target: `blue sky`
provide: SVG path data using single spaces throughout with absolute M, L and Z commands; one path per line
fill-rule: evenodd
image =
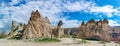
M 29 21 L 31 11 L 39 10 L 39 11 L 43 17 L 47 16 L 50 20 L 52 25 L 56 26 L 59 20 L 62 20 L 64 23 L 63 27 L 65 28 L 69 28 L 76 27 L 80 26 L 81 21 L 85 20 L 84 21 L 86 22 L 92 18 L 94 18 L 96 20 L 107 18 L 109 21 L 109 25 L 112 26 L 120 26 L 120 20 L 119 22 L 120 18 L 120 0 L 0 0 L 0 30 L 7 30 L 9 31 L 11 27 L 11 23 L 12 21 L 16 21 L 18 23 L 23 23 L 27 24 L 28 19 Z

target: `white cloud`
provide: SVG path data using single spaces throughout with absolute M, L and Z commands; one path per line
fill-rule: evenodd
M 120 26 L 119 22 L 118 24 L 117 21 L 111 20 L 107 20 L 109 21 L 109 25 L 112 26 Z
M 69 2 L 65 4 L 64 3 L 64 7 L 67 8 L 65 9 L 72 12 L 84 10 L 88 9 L 90 6 L 94 5 L 94 3 L 92 2 L 83 1 L 79 1 L 74 3 Z
M 16 0 L 14 3 L 14 0 L 13 1 L 13 3 L 12 1 L 10 5 L 12 6 L 10 6 L 0 7 L 2 8 L 0 12 L 6 15 L 3 16 L 7 17 L 5 16 L 11 14 L 11 18 L 7 19 L 10 20 L 11 19 L 18 22 L 27 23 L 28 19 L 29 21 L 30 14 L 32 11 L 39 10 L 42 15 L 45 16 L 47 16 L 50 20 L 52 24 L 53 22 L 53 25 L 58 25 L 56 24 L 59 20 L 63 20 L 63 21 L 65 24 L 64 23 L 63 27 L 74 27 L 78 25 L 79 23 L 78 22 L 80 21 L 74 20 L 67 20 L 69 19 L 65 16 L 61 16 L 61 12 L 66 8 L 62 8 L 61 4 L 62 5 L 65 5 L 60 1 L 58 0 L 54 1 L 50 0 L 46 1 L 41 0 L 37 1 L 30 1 L 23 5 L 17 6 L 13 6 L 11 5 L 16 4 L 20 2 Z M 67 24 L 70 24 L 69 23 L 74 25 L 70 25 L 70 26 Z M 65 26 L 66 24 L 68 25 L 67 26 Z M 57 3 L 54 3 L 55 2 Z
M 11 1 L 10 5 L 14 5 L 19 3 L 19 2 L 23 0 L 11 0 Z
M 106 5 L 102 7 L 99 7 L 95 6 L 90 8 L 90 12 L 97 13 L 102 13 L 108 15 L 108 17 L 113 17 L 111 16 L 115 14 L 112 13 L 117 13 L 118 11 L 118 9 L 116 9 L 112 6 L 110 5 Z
M 72 20 L 62 20 L 64 24 L 63 23 L 63 28 L 67 27 L 72 28 L 74 26 L 75 27 L 79 27 L 81 22 L 82 21 Z
M 27 22 L 29 19 L 31 11 L 39 10 L 40 12 L 43 16 L 47 16 L 50 20 L 53 25 L 57 25 L 57 24 L 59 20 L 63 20 L 64 24 L 63 27 L 75 27 L 79 25 L 81 21 L 75 20 L 69 20 L 70 16 L 69 18 L 66 16 L 61 16 L 62 13 L 60 13 L 65 11 L 69 12 L 84 11 L 86 12 L 100 14 L 98 13 L 102 13 L 108 15 L 110 17 L 111 17 L 113 12 L 114 12 L 118 15 L 119 14 L 117 9 L 116 9 L 112 6 L 111 5 L 107 5 L 102 7 L 96 6 L 96 3 L 92 2 L 84 1 L 85 0 L 74 2 L 66 1 L 66 3 L 64 3 L 60 0 L 34 0 L 36 1 L 32 0 L 24 0 L 27 1 L 26 4 L 22 4 L 19 6 L 14 6 L 12 5 L 20 3 L 21 0 L 12 0 L 12 3 L 11 1 L 10 6 L 8 6 L 4 3 L 0 3 L 2 4 L 2 7 L 0 7 L 1 8 L 0 11 L 2 14 L 5 14 L 4 17 L 9 19 L 4 19 L 2 20 L 6 20 L 8 24 L 9 23 L 13 20 L 18 22 L 27 23 Z M 12 14 L 11 15 L 11 16 L 8 15 Z M 1 22 L 4 23 L 6 22 Z
M 11 19 L 9 18 L 10 16 L 9 15 L 5 15 L 5 17 L 4 15 L 2 19 L 0 19 L 0 30 L 6 30 L 10 29 L 11 25 L 10 26 L 11 22 Z
M 5 27 L 3 23 L 1 21 L 0 23 L 0 28 L 4 28 Z

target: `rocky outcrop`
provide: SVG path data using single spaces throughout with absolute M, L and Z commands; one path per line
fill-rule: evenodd
M 34 10 L 31 14 L 30 20 L 28 22 L 28 24 L 27 24 L 23 33 L 22 39 L 34 38 L 43 37 L 50 37 L 51 33 L 51 25 L 49 19 L 47 17 L 43 18 L 37 9 L 34 13 Z
M 25 24 L 27 25 L 21 23 L 17 25 L 16 24 L 13 20 L 12 24 L 12 28 L 10 33 L 9 34 L 8 38 L 15 37 L 15 38 L 24 39 L 38 38 L 43 37 L 54 37 L 52 36 L 57 37 L 59 37 L 61 33 L 62 35 L 63 33 L 63 29 L 61 29 L 61 27 L 63 23 L 64 22 L 60 21 L 59 22 L 57 27 L 51 26 L 51 24 L 48 18 L 46 17 L 41 16 L 41 15 L 38 10 L 34 11 L 36 12 L 32 11 L 31 16 L 28 22 L 28 24 Z M 53 33 L 54 31 L 54 35 Z
M 107 19 L 96 21 L 93 19 L 92 19 L 86 23 L 84 21 L 82 22 L 80 27 L 74 28 L 67 28 L 63 30 L 62 28 L 63 22 L 60 20 L 58 23 L 57 27 L 51 26 L 51 24 L 48 18 L 46 17 L 41 16 L 41 15 L 38 10 L 34 11 L 36 12 L 32 11 L 31 16 L 28 22 L 28 24 L 24 25 L 26 24 L 19 23 L 17 26 L 16 24 L 13 20 L 12 25 L 11 31 L 8 36 L 8 38 L 14 37 L 18 38 L 22 39 L 20 38 L 25 39 L 35 38 L 46 37 L 59 37 L 65 33 L 69 35 L 75 35 L 79 38 L 87 37 L 88 38 L 95 38 L 100 40 L 109 41 L 110 41 L 109 25 L 107 24 L 109 23 Z
M 12 37 L 16 29 L 16 27 L 17 27 L 15 22 L 13 21 L 12 20 L 12 25 L 10 33 L 8 34 L 8 38 Z
M 63 24 L 64 23 L 60 20 L 58 23 L 57 28 L 52 31 L 54 32 L 52 32 L 55 38 L 56 37 L 60 37 L 60 34 L 62 33 L 60 33 L 62 29 L 61 28 L 61 27 Z
M 109 27 L 108 23 L 109 23 L 107 19 L 105 18 L 102 23 L 102 34 L 101 32 L 102 35 L 101 36 L 102 40 L 106 41 L 110 41 L 111 40 L 110 36 Z
M 86 27 L 87 27 L 84 21 L 83 20 L 80 27 L 79 27 L 77 32 L 76 35 L 78 38 L 82 38 L 85 37 L 85 34 L 86 36 L 88 32 L 86 32 Z
M 19 38 L 23 35 L 22 34 L 21 32 L 23 32 L 24 28 L 25 25 L 21 23 L 20 22 L 17 26 L 15 22 L 16 21 L 12 21 L 12 27 L 10 28 L 12 28 L 9 34 L 8 33 L 8 38 L 14 38 L 12 37 Z
M 84 37 L 89 38 L 91 38 L 105 41 L 110 41 L 110 37 L 109 28 L 108 22 L 109 23 L 107 19 L 105 19 L 102 21 L 103 20 L 95 21 L 93 20 L 95 19 L 90 19 L 92 20 L 88 21 L 85 25 L 84 21 L 82 22 L 80 28 L 79 26 L 79 30 L 78 33 L 76 33 L 79 38 L 82 38 L 84 34 Z

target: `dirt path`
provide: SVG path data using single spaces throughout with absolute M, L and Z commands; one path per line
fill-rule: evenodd
M 0 46 L 103 46 L 103 44 L 99 44 L 95 41 L 91 41 L 90 43 L 80 44 L 75 44 L 75 41 L 69 38 L 63 38 L 61 42 L 53 43 L 46 43 L 32 42 L 26 42 L 18 40 L 12 40 L 0 39 Z M 106 46 L 116 46 L 116 44 L 114 43 L 107 43 Z M 119 46 L 118 44 L 117 46 Z

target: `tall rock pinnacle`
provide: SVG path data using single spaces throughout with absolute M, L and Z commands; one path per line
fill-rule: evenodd
M 46 18 L 41 17 L 41 15 L 37 9 L 34 13 L 34 10 L 31 14 L 30 20 L 29 20 L 27 25 L 23 33 L 23 34 L 22 38 L 25 39 L 29 38 L 33 38 L 44 37 L 42 36 L 46 37 L 49 37 L 50 33 L 47 33 L 51 31 L 50 25 L 51 26 L 49 19 L 45 17 Z

